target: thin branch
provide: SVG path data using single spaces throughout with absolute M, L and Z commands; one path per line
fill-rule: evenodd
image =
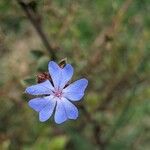
M 106 31 L 105 29 L 104 32 L 99 34 L 96 38 L 93 44 L 93 47 L 99 47 L 104 43 L 106 42 L 104 41 L 110 40 L 115 36 L 113 35 L 117 33 L 120 26 L 124 18 L 124 16 L 128 9 L 130 5 L 133 0 L 126 0 L 122 5 L 119 10 L 118 10 L 116 15 L 113 17 L 111 25 L 107 28 L 106 27 Z
M 102 103 L 99 105 L 98 110 L 105 110 L 107 109 L 109 104 L 111 103 L 114 96 L 114 93 L 119 89 L 120 89 L 121 84 L 122 85 L 127 86 L 129 86 L 131 79 L 132 81 L 134 77 L 135 78 L 137 70 L 139 67 L 141 63 L 141 61 L 138 61 L 144 59 L 144 55 L 145 55 L 143 51 L 139 52 L 141 53 L 137 53 L 137 54 L 133 56 L 137 56 L 135 57 L 139 59 L 134 60 L 134 65 L 132 65 L 132 69 L 131 71 L 131 66 L 127 68 L 127 69 L 121 77 L 122 78 L 114 80 L 114 77 L 110 79 L 110 80 L 107 84 L 108 86 L 106 88 L 107 94 L 105 98 L 104 98 Z M 141 50 L 144 49 L 144 44 L 141 44 L 142 41 L 143 43 L 143 39 L 145 39 L 142 32 L 142 38 L 141 36 L 139 40 L 137 40 L 137 43 L 141 43 L 137 45 L 137 49 Z M 141 78 L 137 80 L 137 84 L 139 81 L 139 83 L 144 81 L 145 79 L 143 78 L 142 80 Z M 132 88 L 132 85 L 131 86 Z
M 57 59 L 55 50 L 49 42 L 47 37 L 42 28 L 40 21 L 40 17 L 38 13 L 29 5 L 31 3 L 27 3 L 22 0 L 17 0 L 17 2 L 21 7 L 24 12 L 32 24 L 33 26 L 36 30 L 43 43 L 45 47 L 51 55 L 51 57 L 54 61 L 55 60 Z
M 87 64 L 84 70 L 82 70 L 81 74 L 85 74 L 87 75 L 92 72 L 92 68 L 94 68 L 102 61 L 105 50 L 108 43 L 109 42 L 113 40 L 116 34 L 117 34 L 121 24 L 127 11 L 133 0 L 126 0 L 122 5 L 119 10 L 118 10 L 116 14 L 112 19 L 112 24 L 111 22 L 110 26 L 106 27 L 106 29 L 104 29 L 102 33 L 101 31 L 95 39 L 90 49 L 92 50 L 92 54 L 91 52 L 90 58 L 91 59 L 87 60 Z M 94 50 L 96 51 L 93 52 L 93 50 Z
M 128 84 L 129 77 L 130 78 L 135 74 L 133 73 L 128 72 L 130 71 L 126 71 L 122 76 L 120 80 L 115 80 L 115 82 L 112 81 L 109 88 L 107 86 L 107 91 L 108 91 L 106 96 L 103 101 L 97 109 L 102 111 L 106 109 L 109 105 L 112 100 L 112 99 L 114 96 L 115 91 L 119 89 L 120 87 L 120 85 L 124 85 L 125 84 L 123 83 Z
M 80 108 L 84 114 L 85 117 L 88 123 L 92 123 L 93 125 L 93 135 L 95 143 L 96 143 L 101 150 L 105 150 L 106 145 L 105 144 L 103 140 L 101 135 L 102 133 L 102 126 L 96 121 L 98 120 L 95 120 L 92 116 L 83 105 L 79 105 Z M 82 127 L 84 127 L 83 125 Z

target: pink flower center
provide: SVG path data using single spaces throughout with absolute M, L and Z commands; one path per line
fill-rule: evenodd
M 54 92 L 54 96 L 60 98 L 62 95 L 62 91 L 57 90 L 57 91 Z

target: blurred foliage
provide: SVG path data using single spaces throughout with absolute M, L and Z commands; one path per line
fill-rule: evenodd
M 75 72 L 73 80 L 84 76 L 89 79 L 89 85 L 84 99 L 81 103 L 80 116 L 77 121 L 69 121 L 61 125 L 56 125 L 52 118 L 45 123 L 39 123 L 37 114 L 26 105 L 30 97 L 24 94 L 24 89 L 28 86 L 36 82 L 36 75 L 40 72 L 47 71 L 47 64 L 51 56 L 43 44 L 39 36 L 22 9 L 16 1 L 2 0 L 0 2 L 0 111 L 0 150 L 45 150 L 49 149 L 54 150 L 97 150 L 101 149 L 118 150 L 149 150 L 150 146 L 149 142 L 150 138 L 150 64 L 150 4 L 148 0 L 66 0 L 53 0 L 35 1 L 26 0 L 35 13 L 39 15 L 39 20 L 37 24 L 42 24 L 43 32 L 48 36 L 48 40 L 53 48 L 55 46 L 58 62 L 63 58 L 67 58 L 68 62 L 72 64 L 75 68 Z

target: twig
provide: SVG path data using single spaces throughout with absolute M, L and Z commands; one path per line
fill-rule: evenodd
M 40 18 L 38 13 L 31 7 L 30 7 L 29 3 L 27 3 L 22 0 L 17 0 L 17 3 L 21 6 L 22 10 L 23 10 L 30 21 L 36 30 L 44 45 L 48 51 L 51 55 L 51 57 L 54 61 L 55 60 L 57 59 L 56 55 L 55 50 L 51 45 L 49 42 L 47 37 L 44 32 L 40 23 Z
M 112 83 L 110 84 L 110 88 L 107 87 L 107 89 L 108 91 L 106 96 L 103 101 L 98 108 L 98 110 L 101 110 L 102 111 L 106 109 L 112 100 L 114 92 L 121 86 L 119 85 L 123 85 L 123 83 L 127 83 L 125 84 L 129 83 L 127 82 L 129 77 L 133 76 L 133 72 L 132 74 L 128 71 L 126 71 L 123 76 L 122 76 L 120 80 L 118 80 L 114 83 Z
M 96 67 L 94 66 L 97 66 L 103 58 L 104 52 L 105 54 L 105 49 L 108 43 L 109 42 L 113 40 L 115 36 L 118 32 L 118 30 L 124 18 L 124 15 L 127 11 L 129 7 L 133 0 L 126 0 L 122 5 L 114 17 L 113 16 L 112 22 L 110 26 L 106 27 L 106 29 L 104 29 L 102 33 L 98 34 L 98 35 L 94 41 L 91 47 L 92 53 L 89 60 L 87 60 L 87 64 L 85 68 L 81 73 L 84 74 L 86 73 L 87 75 L 93 70 L 91 69 Z M 93 52 L 93 50 L 94 50 L 96 51 Z
M 101 111 L 106 109 L 112 100 L 114 96 L 114 94 L 119 88 L 120 90 L 120 85 L 124 85 L 124 87 L 129 85 L 130 80 L 131 80 L 136 77 L 136 72 L 141 63 L 141 61 L 138 61 L 144 59 L 143 56 L 144 58 L 144 53 L 142 50 L 141 52 L 136 54 L 136 58 L 139 58 L 137 59 L 136 59 L 136 63 L 134 60 L 134 64 L 132 64 L 132 71 L 130 67 L 128 67 L 128 68 L 124 73 L 121 78 L 117 80 L 117 78 L 115 81 L 113 77 L 112 79 L 111 77 L 110 82 L 107 83 L 108 86 L 106 87 L 107 91 L 108 91 L 106 96 L 103 100 L 103 101 L 98 108 L 98 110 L 102 110 Z M 143 39 L 145 39 L 142 32 L 142 37 L 139 39 L 137 43 L 140 43 L 139 45 L 137 45 L 137 49 L 141 50 L 144 49 L 144 44 L 141 44 L 141 42 L 143 42 Z M 146 79 L 139 79 L 136 83 L 144 81 Z
M 101 135 L 102 129 L 101 125 L 94 119 L 93 120 L 92 116 L 83 105 L 79 105 L 80 108 L 84 114 L 84 116 L 85 116 L 88 123 L 92 123 L 93 125 L 93 133 L 94 139 L 96 143 L 101 150 L 105 150 L 105 144 L 103 140 L 100 135 Z
M 99 34 L 96 38 L 93 44 L 93 47 L 99 47 L 104 43 L 106 42 L 104 41 L 111 40 L 113 38 L 114 34 L 116 34 L 120 26 L 122 21 L 123 21 L 124 17 L 124 15 L 128 9 L 130 5 L 133 0 L 126 0 L 117 12 L 117 14 L 113 17 L 111 25 L 107 28 L 106 27 L 106 31 L 105 29 L 104 32 Z

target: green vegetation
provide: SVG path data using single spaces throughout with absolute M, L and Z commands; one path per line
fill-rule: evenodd
M 35 1 L 25 0 L 25 10 L 19 2 L 24 0 L 1 0 L 0 3 L 0 150 L 100 150 L 150 150 L 150 145 L 149 141 L 150 137 L 150 43 L 150 4 L 148 0 L 53 0 Z M 36 82 L 36 75 L 41 72 L 47 71 L 47 62 L 55 57 L 57 62 L 64 58 L 75 67 L 75 72 L 73 80 L 82 77 L 86 77 L 90 82 L 83 101 L 79 103 L 75 103 L 79 108 L 80 113 L 79 118 L 75 121 L 69 121 L 61 125 L 56 125 L 52 118 L 48 121 L 44 123 L 38 122 L 38 114 L 29 108 L 27 102 L 31 97 L 23 93 L 26 87 Z M 49 43 L 47 47 L 39 31 L 40 30 Z M 26 10 L 31 12 L 31 16 L 26 16 Z

